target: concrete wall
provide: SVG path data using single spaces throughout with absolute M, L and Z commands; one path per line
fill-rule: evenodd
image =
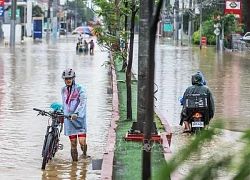
M 10 24 L 3 24 L 4 40 L 5 41 L 11 42 L 10 41 Z M 15 43 L 20 44 L 21 42 L 21 25 L 19 24 L 16 25 L 16 30 Z

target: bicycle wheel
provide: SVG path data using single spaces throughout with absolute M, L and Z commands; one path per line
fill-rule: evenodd
M 59 141 L 58 136 L 57 134 L 54 134 L 54 138 L 55 136 L 53 143 L 52 144 L 52 148 L 51 146 L 52 150 L 52 153 L 51 156 L 52 154 L 51 158 L 54 157 L 56 152 L 57 152 L 58 148 Z
M 40 169 L 45 169 L 46 165 L 47 164 L 49 159 L 50 159 L 51 153 L 52 143 L 53 137 L 51 133 L 49 133 L 47 138 L 46 145 L 44 151 L 43 159 L 42 164 L 42 168 Z

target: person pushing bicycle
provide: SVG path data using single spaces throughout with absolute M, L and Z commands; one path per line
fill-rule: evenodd
M 76 77 L 75 73 L 73 69 L 65 69 L 62 74 L 62 78 L 65 82 L 65 86 L 61 88 L 62 102 L 62 109 L 64 113 L 64 115 L 68 115 L 67 116 L 71 115 L 71 119 L 64 118 L 64 134 L 69 137 L 71 144 L 71 152 L 72 160 L 74 161 L 78 161 L 77 141 L 77 137 L 83 153 L 83 157 L 87 157 L 87 153 L 86 134 L 87 130 L 86 121 L 86 111 L 87 95 L 86 91 L 84 87 L 80 85 L 75 83 L 75 77 Z

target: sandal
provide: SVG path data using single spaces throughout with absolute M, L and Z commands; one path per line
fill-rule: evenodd
M 191 131 L 189 130 L 184 130 L 183 133 L 191 133 Z

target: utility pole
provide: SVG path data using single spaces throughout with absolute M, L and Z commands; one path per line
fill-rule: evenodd
M 50 37 L 49 33 L 51 24 L 51 20 L 50 15 L 51 17 L 51 10 L 50 12 L 52 4 L 52 0 L 49 0 L 48 3 L 47 18 L 47 23 L 46 38 L 47 43 L 48 42 L 50 38 Z
M 175 37 L 175 41 L 176 40 L 180 39 L 178 38 L 179 28 L 179 0 L 176 0 L 175 3 L 175 12 L 174 10 L 175 14 L 174 12 L 175 16 L 174 14 L 175 24 L 175 35 L 174 33 Z
M 165 23 L 167 13 L 166 15 L 165 11 L 166 13 L 166 1 L 163 1 L 163 4 L 161 16 L 162 17 L 161 22 L 161 27 L 162 25 L 161 30 L 161 37 L 164 38 L 165 36 L 164 29 L 164 25 L 166 22 Z
M 52 6 L 53 12 L 51 20 L 52 18 L 52 27 L 53 39 L 56 40 L 57 38 L 58 27 L 57 16 L 58 2 L 58 0 L 53 0 L 53 8 Z
M 184 0 L 182 0 L 182 11 L 181 24 L 181 45 L 183 45 L 183 21 L 184 7 Z
M 188 31 L 188 43 L 190 44 L 191 43 L 192 29 L 192 20 L 193 16 L 192 12 L 193 14 L 192 9 L 192 0 L 189 0 L 189 16 Z
M 16 0 L 12 0 L 11 5 L 11 19 L 10 34 L 10 46 L 15 46 L 15 38 L 16 22 L 16 14 L 17 2 Z
M 200 3 L 200 49 L 202 49 L 202 0 Z
M 78 14 L 77 9 L 77 0 L 75 0 L 75 25 L 74 23 L 75 27 L 76 29 L 77 27 L 77 12 Z
M 4 34 L 3 36 L 3 33 L 2 26 L 3 22 L 1 16 L 0 19 L 0 44 L 2 42 Z

